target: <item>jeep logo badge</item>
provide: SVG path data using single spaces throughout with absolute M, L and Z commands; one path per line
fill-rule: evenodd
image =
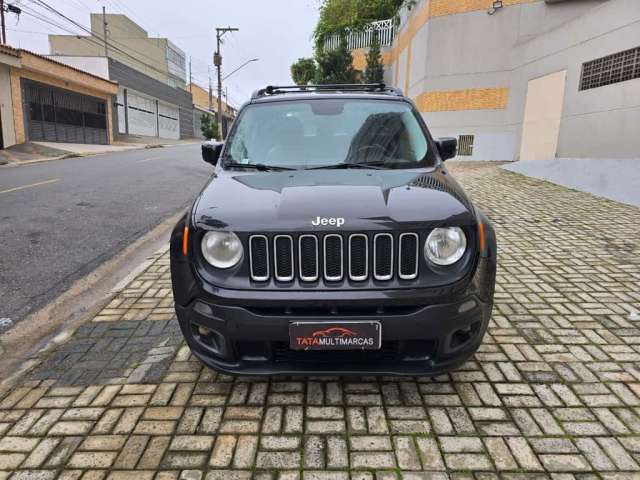
M 340 227 L 345 224 L 345 219 L 341 217 L 333 217 L 329 218 L 325 217 L 315 217 L 317 218 L 310 223 L 315 226 L 326 226 L 328 225 Z

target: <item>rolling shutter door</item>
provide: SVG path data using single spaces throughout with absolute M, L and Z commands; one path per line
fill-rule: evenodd
M 159 103 L 158 121 L 159 129 L 159 137 L 163 138 L 176 139 L 180 139 L 179 122 L 179 109 L 169 104 Z
M 127 96 L 127 106 L 128 114 L 129 134 L 148 136 L 157 136 L 157 122 L 156 101 L 153 99 L 132 91 L 128 89 Z

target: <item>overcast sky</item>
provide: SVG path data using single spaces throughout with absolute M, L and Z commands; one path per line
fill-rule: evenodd
M 237 106 L 247 100 L 253 90 L 269 84 L 291 84 L 289 65 L 300 57 L 312 55 L 312 34 L 318 15 L 318 0 L 57 0 L 42 0 L 47 4 L 76 21 L 89 28 L 89 12 L 100 12 L 104 4 L 108 13 L 126 14 L 148 31 L 150 36 L 167 37 L 191 56 L 194 80 L 206 88 L 208 83 L 207 66 L 212 64 L 212 57 L 215 46 L 215 28 L 222 26 L 238 27 L 241 31 L 226 35 L 223 47 L 223 71 L 228 73 L 249 59 L 258 57 L 261 61 L 250 64 L 226 81 L 231 103 Z M 77 33 L 81 30 L 37 4 L 36 0 L 8 0 L 24 9 L 24 13 L 18 19 L 13 13 L 7 16 L 8 44 L 45 54 L 49 53 L 47 33 L 70 33 L 35 18 L 31 15 L 43 16 Z M 215 76 L 212 70 L 214 90 L 216 86 Z

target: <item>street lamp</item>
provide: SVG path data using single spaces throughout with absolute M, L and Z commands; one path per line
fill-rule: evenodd
M 222 79 L 223 81 L 227 79 L 235 73 L 243 68 L 250 63 L 254 62 L 259 61 L 259 58 L 255 58 L 247 61 L 237 68 L 227 75 Z

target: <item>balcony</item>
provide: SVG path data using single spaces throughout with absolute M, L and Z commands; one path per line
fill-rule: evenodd
M 357 49 L 370 47 L 374 36 L 374 32 L 377 32 L 379 42 L 381 47 L 390 47 L 393 42 L 395 34 L 395 24 L 394 19 L 388 19 L 367 24 L 362 29 L 352 30 L 348 29 L 344 35 L 347 42 L 347 48 L 352 51 Z M 342 35 L 338 34 L 334 34 L 325 38 L 324 47 L 325 51 L 333 50 L 339 47 L 341 41 Z

